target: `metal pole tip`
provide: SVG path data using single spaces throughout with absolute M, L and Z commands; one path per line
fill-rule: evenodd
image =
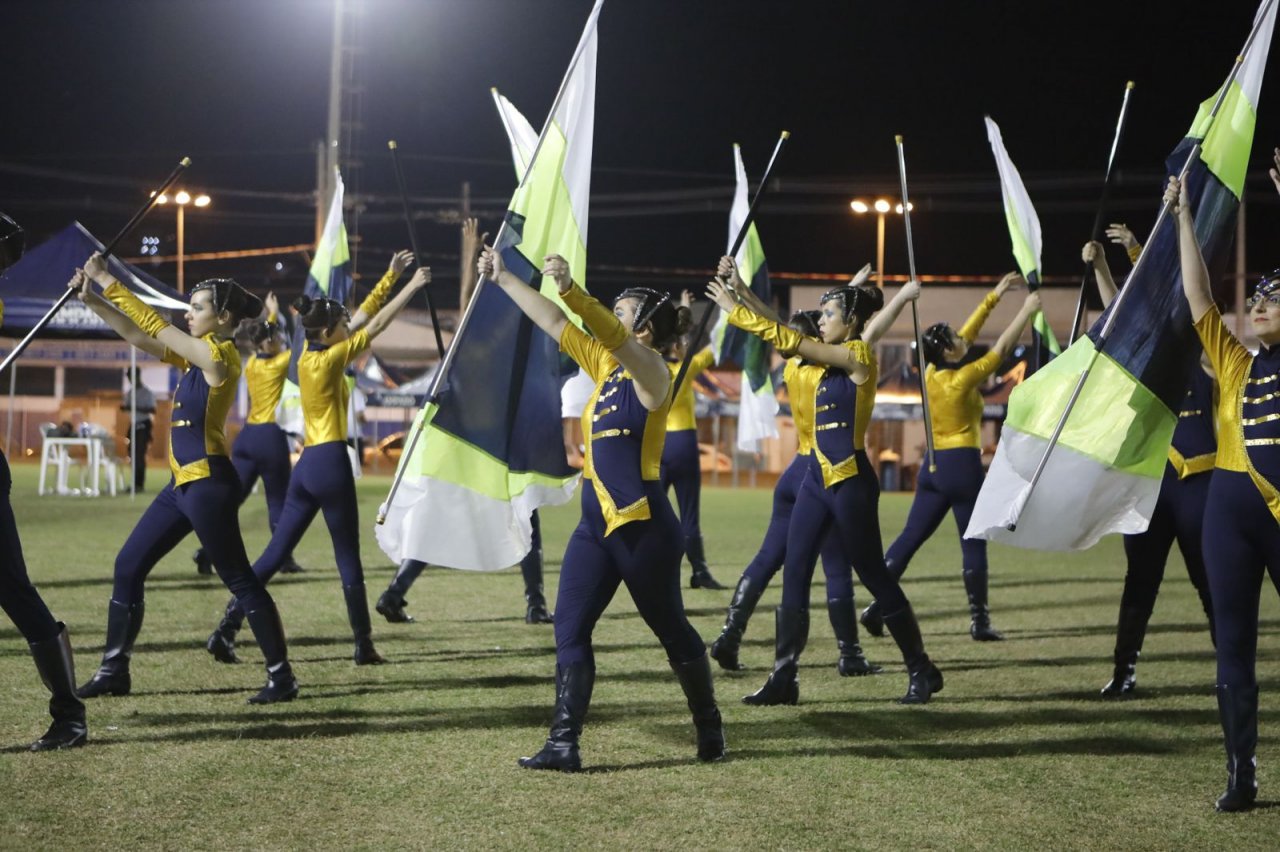
M 181 161 L 180 160 L 180 165 L 184 167 L 189 167 L 193 161 L 188 157 L 183 157 Z
M 387 144 L 389 149 L 393 150 L 397 150 L 397 144 L 395 140 L 389 140 Z
M 903 136 L 899 134 L 898 133 L 895 137 L 895 141 L 898 145 L 903 143 Z
M 781 138 L 784 139 L 788 139 L 790 135 L 790 132 L 784 129 L 781 133 Z
M 1127 82 L 1126 88 L 1132 90 L 1135 86 L 1135 82 L 1131 80 Z

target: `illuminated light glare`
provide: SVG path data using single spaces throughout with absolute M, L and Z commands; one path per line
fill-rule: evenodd
M 201 194 L 194 199 L 194 205 L 197 207 L 207 207 L 211 202 L 211 198 L 205 194 Z
M 850 206 L 853 212 L 857 214 L 866 214 L 869 210 L 868 204 L 860 199 L 856 199 L 850 202 Z
M 185 190 L 181 190 L 175 194 L 174 199 L 177 204 L 184 205 L 190 202 L 191 197 Z
M 169 199 L 167 194 L 161 193 L 156 199 L 156 204 L 166 204 Z
M 879 213 L 887 213 L 891 208 L 890 202 L 884 199 L 877 199 L 874 204 L 874 209 Z
M 275 262 L 275 270 L 278 272 L 283 271 L 284 266 L 282 262 Z

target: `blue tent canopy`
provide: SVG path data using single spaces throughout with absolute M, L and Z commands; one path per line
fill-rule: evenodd
M 76 268 L 81 266 L 93 252 L 102 250 L 104 246 L 78 222 L 74 222 L 46 242 L 28 252 L 0 275 L 0 299 L 5 304 L 0 334 L 12 337 L 26 335 L 62 295 Z M 185 311 L 187 304 L 180 294 L 146 273 L 113 256 L 108 259 L 109 270 L 118 280 L 150 305 L 163 313 L 170 311 Z M 98 316 L 76 299 L 70 299 L 42 331 L 42 336 L 59 337 L 112 337 L 116 336 Z

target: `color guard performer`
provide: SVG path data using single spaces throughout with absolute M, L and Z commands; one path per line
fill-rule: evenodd
M 264 584 L 281 569 L 317 513 L 322 511 L 331 536 L 354 641 L 354 661 L 358 665 L 383 663 L 372 641 L 370 620 L 359 548 L 359 522 L 354 477 L 346 445 L 348 388 L 343 370 L 383 331 L 417 291 L 431 281 L 429 267 L 418 268 L 409 283 L 387 304 L 388 295 L 414 257 L 408 250 L 394 254 L 387 272 L 352 317 L 341 303 L 330 299 L 301 297 L 293 302 L 306 335 L 308 349 L 299 357 L 298 372 L 305 427 L 305 447 L 290 479 L 284 508 L 268 547 L 253 565 L 254 573 Z M 245 612 L 235 598 L 228 605 L 224 617 L 205 645 L 219 662 L 237 663 L 233 645 Z
M 828 530 L 837 529 L 843 548 L 860 580 L 887 612 L 883 619 L 901 650 L 909 675 L 909 688 L 899 703 L 924 704 L 944 686 L 942 674 L 925 652 L 917 620 L 895 576 L 885 568 L 878 518 L 879 482 L 864 450 L 865 433 L 874 406 L 877 364 L 872 348 L 908 302 L 919 297 L 919 286 L 913 281 L 904 286 L 882 312 L 883 294 L 876 288 L 844 286 L 823 295 L 819 324 L 824 342 L 813 341 L 740 305 L 724 282 L 733 278 L 733 259 L 724 257 L 717 271 L 719 278 L 708 283 L 707 294 L 729 314 L 729 322 L 757 334 L 787 356 L 798 355 L 827 367 L 815 393 L 814 451 L 792 515 L 787 542 L 782 605 L 776 611 L 775 669 L 760 690 L 742 699 L 749 704 L 795 704 L 798 700 L 798 659 L 807 642 L 809 626 L 808 593 L 817 557 Z
M 625 289 L 610 311 L 571 281 L 567 261 L 556 255 L 547 256 L 543 274 L 553 276 L 566 306 L 583 318 L 594 339 L 575 327 L 555 304 L 504 269 L 500 253 L 486 248 L 478 263 L 479 274 L 495 282 L 538 327 L 548 334 L 596 381 L 596 390 L 581 420 L 587 439 L 581 521 L 571 537 L 563 560 L 556 607 L 557 705 L 547 741 L 541 751 L 518 762 L 528 769 L 580 770 L 579 739 L 596 678 L 591 632 L 621 583 L 625 585 L 646 623 L 659 639 L 686 695 L 697 733 L 697 756 L 702 761 L 721 760 L 726 749 L 705 645 L 685 615 L 680 588 L 680 527 L 658 479 L 660 460 L 671 395 L 671 375 L 659 351 L 684 332 L 668 295 L 643 288 Z
M 195 285 L 186 317 L 190 334 L 175 328 L 111 276 L 104 259 L 95 253 L 69 283 L 80 299 L 128 342 L 183 371 L 174 395 L 170 437 L 171 480 L 145 511 L 116 558 L 112 596 L 109 602 L 105 649 L 99 670 L 79 691 L 80 698 L 128 694 L 131 689 L 130 658 L 144 618 L 144 584 L 152 568 L 194 529 L 219 575 L 246 612 L 265 659 L 268 682 L 249 703 L 269 703 L 292 700 L 299 690 L 287 657 L 284 631 L 273 599 L 250 569 L 237 518 L 241 483 L 230 460 L 224 430 L 227 415 L 236 393 L 242 362 L 231 336 L 241 320 L 259 315 L 263 302 L 229 279 L 211 279 Z M 94 281 L 104 288 L 105 299 L 91 288 Z
M 1038 293 L 1028 294 L 1020 310 L 989 351 L 972 362 L 960 365 L 994 308 L 1007 291 L 1026 282 L 1017 272 L 1005 276 L 956 333 L 947 323 L 935 323 L 922 335 L 926 390 L 932 417 L 936 470 L 922 469 L 905 526 L 884 557 L 888 568 L 898 579 L 904 575 L 912 558 L 951 511 L 958 527 L 962 557 L 962 574 L 971 616 L 970 635 L 976 641 L 999 641 L 1005 637 L 992 628 L 989 615 L 987 541 L 963 537 L 985 476 L 981 458 L 981 423 L 983 401 L 978 389 L 1012 352 L 1027 322 L 1041 308 Z M 883 636 L 884 626 L 879 600 L 866 608 L 861 621 L 872 635 Z

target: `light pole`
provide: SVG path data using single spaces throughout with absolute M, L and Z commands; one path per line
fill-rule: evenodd
M 886 215 L 893 209 L 899 216 L 904 212 L 901 203 L 894 206 L 888 200 L 881 198 L 869 203 L 861 199 L 855 199 L 850 202 L 850 208 L 855 215 L 862 215 L 874 210 L 877 215 L 877 242 L 875 271 L 877 286 L 882 289 L 884 285 L 884 263 L 885 221 Z M 915 206 L 909 203 L 908 209 L 913 210 Z
M 201 194 L 193 197 L 185 190 L 179 190 L 171 197 L 162 193 L 156 200 L 158 204 L 166 204 L 172 200 L 176 207 L 177 213 L 177 265 L 176 288 L 179 293 L 184 293 L 184 275 L 185 213 L 185 208 L 189 203 L 200 208 L 207 207 L 211 202 L 211 198 L 206 194 Z

